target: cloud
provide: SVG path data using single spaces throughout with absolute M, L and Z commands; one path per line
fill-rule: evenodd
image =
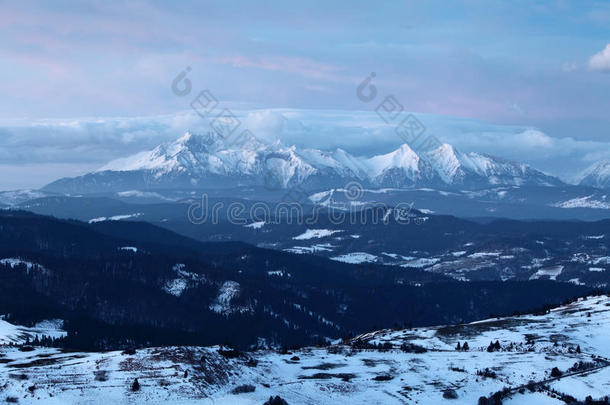
M 229 64 L 235 67 L 249 67 L 273 71 L 278 71 L 298 74 L 310 78 L 328 80 L 345 80 L 346 78 L 340 75 L 341 68 L 327 64 L 318 62 L 307 58 L 281 57 L 263 58 L 259 57 L 255 58 L 251 58 L 243 56 L 220 57 L 217 61 L 221 63 Z
M 92 171 L 98 168 L 96 165 L 76 164 L 48 164 L 44 163 L 34 164 L 6 164 L 0 163 L 0 172 L 2 175 L 0 178 L 0 191 L 23 189 L 34 189 L 42 186 L 60 178 L 73 176 L 76 174 Z
M 590 58 L 589 63 L 589 69 L 593 70 L 605 72 L 610 72 L 610 42 L 603 50 L 597 53 Z
M 562 71 L 568 73 L 576 71 L 578 69 L 578 65 L 576 63 L 572 62 L 566 62 L 562 64 Z
M 62 119 L 29 121 L 15 120 L 0 122 L 0 172 L 13 174 L 0 178 L 0 189 L 42 186 L 60 176 L 76 176 L 100 167 L 112 160 L 156 147 L 160 143 L 174 140 L 188 130 L 198 133 L 210 130 L 208 122 L 190 111 L 173 114 L 144 117 Z M 525 163 L 568 180 L 573 180 L 579 172 L 592 162 L 610 155 L 610 142 L 577 140 L 571 137 L 554 137 L 535 128 L 524 126 L 494 125 L 481 120 L 429 114 L 417 114 L 429 133 L 465 152 L 471 151 L 490 154 Z M 233 109 L 234 114 L 241 120 L 242 129 L 247 128 L 260 139 L 270 143 L 279 138 L 286 146 L 308 147 L 329 150 L 340 148 L 361 156 L 386 153 L 397 148 L 401 143 L 392 126 L 387 124 L 373 111 L 286 109 Z
M 479 2 L 471 8 L 436 0 L 429 2 L 406 1 L 390 2 L 372 11 L 368 1 L 311 2 L 260 2 L 185 1 L 178 7 L 168 2 L 143 0 L 134 2 L 24 2 L 5 2 L 0 18 L 0 35 L 4 40 L 0 52 L 0 74 L 4 79 L 0 84 L 0 117 L 51 117 L 64 116 L 157 114 L 187 108 L 183 100 L 172 96 L 168 88 L 172 78 L 186 66 L 192 66 L 191 80 L 196 87 L 222 92 L 221 98 L 272 106 L 356 109 L 364 106 L 353 96 L 355 87 L 368 72 L 377 71 L 379 94 L 395 94 L 408 109 L 438 114 L 481 117 L 508 122 L 523 118 L 535 124 L 552 119 L 607 119 L 609 84 L 581 75 L 556 72 L 564 61 L 566 72 L 576 67 L 570 61 L 582 60 L 581 49 L 592 41 L 606 41 L 604 30 L 594 29 L 592 21 L 605 22 L 610 8 L 600 4 L 563 7 L 522 2 Z M 577 136 L 590 137 L 597 129 L 582 128 Z M 507 103 L 516 104 L 521 108 L 507 108 Z M 442 7 L 444 13 L 430 13 Z
M 13 164 L 48 163 L 73 163 L 102 164 L 120 154 L 128 154 L 151 148 L 162 142 L 175 138 L 188 129 L 199 130 L 202 124 L 195 114 L 186 113 L 151 117 L 55 119 L 35 120 L 11 120 L 0 122 L 0 162 Z
M 520 115 L 522 115 L 525 113 L 523 109 L 520 105 L 516 103 L 513 103 L 508 105 L 508 109 Z

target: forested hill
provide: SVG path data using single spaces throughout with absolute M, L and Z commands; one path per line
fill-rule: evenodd
M 151 345 L 197 344 L 204 345 L 223 343 L 244 347 L 260 342 L 279 345 L 297 345 L 356 334 L 375 328 L 409 325 L 417 326 L 461 322 L 536 308 L 546 304 L 555 304 L 590 290 L 582 286 L 546 281 L 518 282 L 458 282 L 419 270 L 369 264 L 351 265 L 321 258 L 261 249 L 242 243 L 202 243 L 143 222 L 108 222 L 93 224 L 55 219 L 20 211 L 1 211 L 0 216 L 0 314 L 7 314 L 10 321 L 27 324 L 45 318 L 65 318 L 69 335 L 64 345 L 89 349 Z

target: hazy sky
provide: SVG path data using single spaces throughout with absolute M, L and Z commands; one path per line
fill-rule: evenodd
M 495 128 L 508 124 L 526 146 L 505 145 L 499 154 L 538 165 L 567 177 L 564 158 L 569 155 L 577 169 L 604 154 L 610 140 L 610 1 L 418 1 L 236 1 L 14 1 L 0 1 L 0 155 L 0 189 L 41 185 L 55 176 L 78 173 L 157 141 L 180 136 L 166 131 L 181 126 L 159 126 L 159 122 L 169 122 L 167 116 L 188 109 L 189 99 L 172 94 L 171 81 L 187 66 L 191 66 L 189 77 L 195 90 L 209 88 L 221 100 L 243 109 L 291 108 L 296 109 L 372 110 L 375 106 L 355 97 L 355 87 L 373 71 L 380 96 L 392 94 L 409 110 L 425 114 L 471 118 Z M 471 130 L 464 141 L 447 125 L 444 135 L 460 147 L 478 149 Z M 327 140 L 310 133 L 307 138 L 314 146 Z M 358 127 L 349 134 L 358 138 Z M 547 160 L 541 162 L 538 147 Z M 540 134 L 549 139 L 539 143 Z

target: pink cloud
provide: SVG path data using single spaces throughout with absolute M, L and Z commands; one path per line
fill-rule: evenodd
M 279 71 L 298 74 L 305 77 L 319 79 L 335 81 L 342 77 L 338 74 L 344 69 L 335 66 L 300 57 L 284 57 L 278 56 L 272 57 L 252 58 L 238 55 L 236 56 L 224 57 L 216 59 L 217 63 L 229 64 L 235 67 L 248 67 L 274 71 Z

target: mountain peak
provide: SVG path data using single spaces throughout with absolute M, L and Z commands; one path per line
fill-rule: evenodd
M 596 187 L 601 188 L 610 188 L 610 160 L 601 160 L 593 164 L 582 173 L 581 178 L 580 185 Z
M 375 156 L 369 159 L 368 160 L 368 166 L 371 168 L 373 177 L 379 176 L 384 171 L 395 168 L 415 172 L 419 170 L 419 164 L 420 158 L 407 144 L 403 144 L 397 149 L 387 154 Z
M 444 182 L 449 184 L 453 182 L 463 164 L 458 153 L 453 146 L 445 143 L 441 145 L 437 148 L 426 153 L 426 157 Z
M 193 134 L 188 130 L 186 131 L 184 135 L 177 139 L 175 142 L 176 143 L 186 144 L 193 136 Z

